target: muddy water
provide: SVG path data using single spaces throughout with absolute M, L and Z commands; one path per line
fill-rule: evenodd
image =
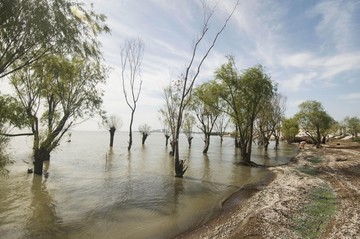
M 31 157 L 31 137 L 11 139 L 10 150 L 14 164 L 8 167 L 11 173 L 0 181 L 0 238 L 168 238 L 205 221 L 220 209 L 221 202 L 244 185 L 258 182 L 265 179 L 268 173 L 265 169 L 245 167 L 236 164 L 239 160 L 238 152 L 233 148 L 233 140 L 227 137 L 221 146 L 217 137 L 213 137 L 208 155 L 202 155 L 203 140 L 200 135 L 196 135 L 191 149 L 187 147 L 185 138 L 181 139 L 181 157 L 187 160 L 189 168 L 183 179 L 174 178 L 174 165 L 165 146 L 165 137 L 161 134 L 151 134 L 148 138 L 145 146 L 141 146 L 141 135 L 135 132 L 134 147 L 129 153 L 126 148 L 127 137 L 125 133 L 116 134 L 113 150 L 109 150 L 108 132 L 84 132 L 74 131 L 71 142 L 62 142 L 58 149 L 52 154 L 50 163 L 45 165 L 49 173 L 47 178 L 26 173 Z M 285 163 L 293 155 L 295 149 L 281 144 L 281 151 L 274 151 L 270 145 L 267 155 L 254 147 L 254 161 L 265 164 Z

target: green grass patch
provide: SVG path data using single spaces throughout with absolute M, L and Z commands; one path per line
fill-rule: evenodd
M 307 158 L 306 160 L 314 164 L 317 164 L 322 162 L 322 158 L 319 156 L 320 157 L 315 157 Z
M 354 143 L 355 142 L 359 142 L 360 144 L 360 137 L 355 137 L 357 138 L 353 138 Z
M 297 168 L 300 172 L 313 176 L 316 176 L 320 174 L 318 173 L 320 173 L 318 169 L 313 167 L 309 165 L 304 165 L 304 166 Z
M 321 234 L 324 230 L 327 224 L 336 211 L 336 202 L 337 204 L 336 196 L 333 191 L 330 187 L 324 184 L 320 187 L 315 189 L 310 193 L 309 197 L 310 201 L 303 207 L 301 213 L 300 211 L 300 216 L 298 216 L 293 219 L 295 223 L 295 231 L 303 238 L 308 238 L 310 239 L 315 238 L 319 238 Z

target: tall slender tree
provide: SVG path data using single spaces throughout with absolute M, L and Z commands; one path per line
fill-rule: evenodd
M 140 96 L 142 84 L 141 73 L 141 66 L 143 58 L 144 50 L 144 44 L 142 40 L 134 38 L 136 39 L 127 39 L 124 43 L 121 49 L 121 71 L 122 87 L 125 99 L 127 104 L 131 111 L 130 121 L 129 128 L 129 133 L 128 150 L 130 150 L 132 146 L 133 139 L 132 138 L 132 127 L 134 119 L 134 115 L 136 110 L 138 101 Z
M 175 171 L 175 177 L 182 177 L 187 169 L 187 167 L 184 160 L 180 160 L 179 147 L 179 137 L 183 120 L 183 114 L 189 103 L 189 99 L 191 95 L 194 84 L 200 73 L 202 67 L 209 54 L 214 47 L 219 37 L 222 33 L 226 27 L 229 21 L 236 9 L 240 1 L 237 1 L 234 7 L 231 12 L 226 19 L 223 24 L 210 41 L 210 45 L 204 46 L 202 44 L 210 33 L 210 23 L 214 15 L 216 9 L 215 7 L 211 8 L 204 2 L 202 2 L 204 17 L 203 16 L 204 21 L 201 30 L 200 34 L 195 41 L 189 60 L 181 77 L 174 87 L 180 88 L 180 102 L 177 109 L 177 113 L 176 126 L 174 140 L 174 149 Z

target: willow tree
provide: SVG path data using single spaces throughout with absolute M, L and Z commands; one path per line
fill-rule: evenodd
M 174 139 L 174 150 L 175 172 L 175 177 L 182 177 L 187 169 L 185 164 L 185 160 L 180 160 L 179 149 L 179 137 L 183 120 L 183 114 L 189 103 L 194 84 L 200 73 L 203 65 L 218 39 L 226 27 L 229 21 L 236 9 L 240 1 L 237 1 L 234 7 L 218 31 L 210 39 L 210 43 L 206 45 L 202 44 L 211 33 L 210 23 L 215 13 L 216 7 L 211 8 L 202 1 L 203 13 L 204 13 L 203 22 L 200 33 L 196 39 L 191 51 L 188 64 L 187 63 L 180 79 L 172 87 L 180 89 L 180 98 L 177 110 L 177 115 L 175 132 Z
M 319 148 L 324 140 L 328 134 L 328 133 L 332 126 L 335 122 L 333 118 L 326 112 L 321 103 L 317 101 L 310 100 L 304 102 L 299 105 L 299 112 L 295 116 L 299 124 L 300 129 L 315 142 L 317 148 Z
M 220 87 L 219 89 L 218 85 L 213 81 L 203 83 L 195 88 L 192 97 L 192 102 L 191 107 L 194 112 L 198 120 L 199 124 L 198 128 L 203 132 L 204 136 L 204 143 L 203 154 L 207 153 L 210 145 L 210 141 L 211 135 L 218 117 L 221 113 L 220 98 L 219 93 Z
M 80 119 L 91 117 L 96 113 L 101 113 L 102 93 L 98 86 L 105 82 L 106 71 L 98 61 L 92 61 L 79 57 L 68 57 L 51 55 L 29 68 L 25 68 L 13 74 L 11 78 L 11 83 L 15 90 L 19 100 L 27 117 L 28 125 L 32 132 L 34 139 L 33 143 L 34 159 L 34 173 L 38 174 L 42 174 L 43 168 L 43 161 L 50 160 L 50 153 L 59 145 L 62 138 L 67 131 Z
M 189 148 L 191 148 L 193 137 L 193 128 L 195 124 L 195 117 L 189 112 L 185 112 L 184 117 L 184 121 L 182 127 L 184 133 L 187 138 Z
M 133 139 L 132 138 L 132 127 L 134 119 L 134 116 L 141 91 L 142 84 L 141 73 L 141 67 L 144 51 L 144 44 L 141 39 L 127 39 L 124 43 L 121 49 L 121 71 L 122 87 L 125 99 L 127 104 L 131 111 L 131 114 L 129 126 L 129 133 L 128 150 L 130 150 L 132 146 Z
M 151 133 L 151 128 L 150 126 L 146 124 L 141 124 L 143 125 L 140 125 L 138 129 L 139 131 L 142 135 L 142 145 L 144 145 L 147 138 Z
M 121 128 L 121 127 L 123 123 L 120 117 L 119 117 L 115 115 L 111 115 L 111 116 L 105 118 L 104 123 L 103 123 L 107 130 L 109 130 L 110 136 L 110 147 L 113 147 L 115 133 L 117 129 Z
M 252 165 L 251 159 L 252 145 L 254 137 L 254 131 L 255 121 L 263 109 L 263 106 L 270 101 L 276 89 L 273 84 L 270 77 L 264 72 L 264 68 L 260 65 L 249 68 L 240 73 L 236 69 L 234 60 L 232 57 L 228 57 L 228 63 L 222 65 L 216 72 L 216 76 L 219 81 L 220 88 L 220 96 L 228 105 L 227 112 L 230 118 L 234 121 L 237 131 L 239 137 L 238 142 L 242 158 L 245 164 Z
M 88 9 L 84 7 L 85 5 L 76 1 L 64 0 L 2 0 L 0 4 L 0 79 L 24 67 L 31 65 L 45 56 L 50 53 L 61 54 L 72 54 L 75 52 L 83 57 L 99 57 L 101 54 L 99 48 L 99 43 L 96 39 L 97 35 L 102 32 L 108 32 L 109 30 L 105 23 L 106 15 L 98 14 L 92 8 Z

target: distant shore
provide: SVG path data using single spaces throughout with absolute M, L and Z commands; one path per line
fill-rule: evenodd
M 356 238 L 360 233 L 360 182 L 360 144 L 342 141 L 333 141 L 329 145 L 325 145 L 320 149 L 316 149 L 311 145 L 306 145 L 305 149 L 300 150 L 295 159 L 287 165 L 270 168 L 274 175 L 258 185 L 249 185 L 234 194 L 224 202 L 222 210 L 219 214 L 204 224 L 194 229 L 189 230 L 176 237 L 177 239 L 194 238 L 301 238 L 307 237 L 314 238 Z M 325 207 L 321 216 L 316 215 L 316 210 L 310 211 L 311 207 Z M 316 223 L 310 222 L 313 216 Z M 305 217 L 306 221 L 302 222 Z

